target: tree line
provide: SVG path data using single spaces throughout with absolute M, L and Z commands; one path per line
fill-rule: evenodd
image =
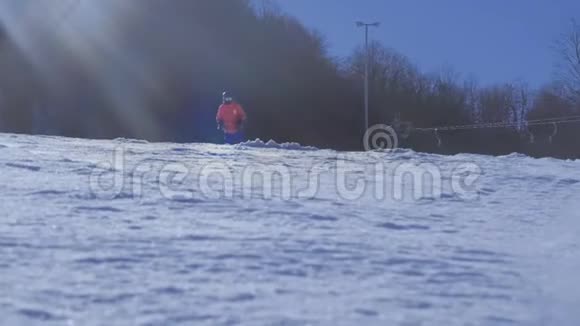
M 439 140 L 430 132 L 411 132 L 401 143 L 416 150 L 449 154 L 463 152 L 497 155 L 519 152 L 535 156 L 580 157 L 580 148 L 574 142 L 580 138 L 580 123 L 560 124 L 555 135 L 553 125 L 529 126 L 526 121 L 580 115 L 580 26 L 574 22 L 559 41 L 554 61 L 558 64 L 558 79 L 538 90 L 533 90 L 523 82 L 510 82 L 498 85 L 480 86 L 473 80 L 464 80 L 452 71 L 430 74 L 423 73 L 406 57 L 378 42 L 372 42 L 368 53 L 360 46 L 348 58 L 336 59 L 328 54 L 323 36 L 266 2 L 258 4 L 248 0 L 180 0 L 168 1 L 146 0 L 101 0 L 78 8 L 57 20 L 42 16 L 16 26 L 6 15 L 0 17 L 0 131 L 92 138 L 138 138 L 153 141 L 197 142 L 220 142 L 220 135 L 215 126 L 215 114 L 223 90 L 230 91 L 249 113 L 247 133 L 250 138 L 273 139 L 342 150 L 362 150 L 364 61 L 370 59 L 370 124 L 391 124 L 402 120 L 417 128 L 502 122 L 509 122 L 511 127 L 446 131 L 438 134 Z M 36 10 L 33 4 L 25 10 Z

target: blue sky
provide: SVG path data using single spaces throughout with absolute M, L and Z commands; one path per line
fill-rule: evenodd
M 331 56 L 346 57 L 363 39 L 363 32 L 355 27 L 354 22 L 360 20 L 382 22 L 381 28 L 372 31 L 372 37 L 406 55 L 424 72 L 436 72 L 450 66 L 464 77 L 473 76 L 482 84 L 521 80 L 527 81 L 534 88 L 551 80 L 557 56 L 554 52 L 553 43 L 569 27 L 571 18 L 580 19 L 580 0 L 342 0 L 277 0 L 282 10 L 296 17 L 309 27 L 318 30 L 327 38 Z

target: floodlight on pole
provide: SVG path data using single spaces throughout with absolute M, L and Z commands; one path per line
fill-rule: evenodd
M 377 22 L 371 23 L 367 23 L 360 21 L 356 22 L 357 27 L 365 28 L 365 77 L 364 89 L 365 105 L 365 133 L 369 127 L 369 63 L 370 59 L 369 48 L 369 27 L 379 27 L 381 23 Z

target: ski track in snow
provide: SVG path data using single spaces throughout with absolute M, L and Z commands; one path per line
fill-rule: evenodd
M 580 194 L 580 162 L 551 159 L 534 159 L 514 154 L 498 158 L 476 155 L 440 156 L 401 150 L 390 153 L 345 153 L 292 146 L 288 148 L 255 142 L 245 146 L 223 146 L 203 144 L 155 144 L 125 139 L 111 141 L 0 134 L 0 294 L 0 325 L 52 324 L 57 325 L 234 325 L 239 324 L 268 325 L 579 325 L 580 222 L 578 213 Z M 231 199 L 206 198 L 193 189 L 193 196 L 166 198 L 157 190 L 163 185 L 157 178 L 145 178 L 140 199 L 125 190 L 112 198 L 103 198 L 90 192 L 89 177 L 104 161 L 111 161 L 114 149 L 119 146 L 126 148 L 126 167 L 146 161 L 158 166 L 182 163 L 195 168 L 224 162 L 236 177 L 246 165 L 267 168 L 287 167 L 298 184 L 307 184 L 307 172 L 314 166 L 322 172 L 318 194 L 288 200 L 243 198 L 238 188 Z M 404 162 L 437 164 L 445 176 L 462 163 L 476 163 L 484 172 L 472 190 L 478 197 L 464 198 L 445 189 L 441 198 L 414 201 L 376 200 L 367 193 L 360 199 L 349 201 L 338 198 L 332 175 L 338 159 L 365 164 L 382 162 L 389 166 Z

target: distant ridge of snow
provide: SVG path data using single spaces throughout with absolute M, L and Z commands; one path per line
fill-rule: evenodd
M 533 161 L 556 162 L 563 162 L 576 163 L 580 163 L 580 160 L 574 159 L 564 159 L 549 157 L 542 157 L 538 158 L 524 154 L 520 153 L 512 153 L 507 155 L 497 156 L 497 159 L 517 160 L 524 161 Z
M 521 159 L 534 158 L 525 154 L 519 153 L 514 153 L 516 152 L 505 155 L 498 156 L 498 158 L 511 159 Z
M 125 138 L 124 138 L 120 137 L 122 138 L 117 138 L 113 139 L 113 142 L 123 143 L 142 144 L 148 144 L 150 143 L 146 140 L 133 139 Z
M 244 142 L 237 145 L 236 144 L 236 148 L 266 148 L 275 149 L 292 150 L 311 151 L 315 151 L 320 149 L 310 146 L 303 146 L 298 143 L 277 143 L 276 141 L 272 140 L 265 142 L 257 138 L 256 140 Z

